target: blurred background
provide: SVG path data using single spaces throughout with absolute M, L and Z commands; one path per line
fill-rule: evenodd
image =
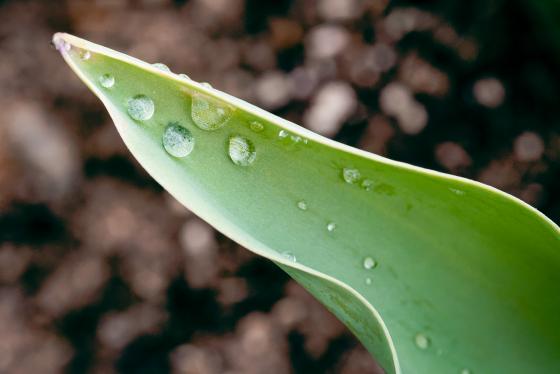
M 282 271 L 219 234 L 180 205 L 142 170 L 125 148 L 102 105 L 75 76 L 49 44 L 53 32 L 66 31 L 150 62 L 162 62 L 177 71 L 244 99 L 333 139 L 398 160 L 479 180 L 515 195 L 560 223 L 560 1 L 552 0 L 391 1 L 387 0 L 119 0 L 1 1 L 0 6 L 0 373 L 324 373 L 380 373 L 379 368 L 346 328 Z

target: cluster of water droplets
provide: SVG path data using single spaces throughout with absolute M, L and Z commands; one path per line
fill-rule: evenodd
M 288 139 L 292 144 L 300 144 L 298 143 L 304 144 L 308 144 L 308 139 L 305 138 L 295 134 L 292 134 L 287 131 L 282 129 L 278 133 L 278 138 L 282 140 L 284 139 Z

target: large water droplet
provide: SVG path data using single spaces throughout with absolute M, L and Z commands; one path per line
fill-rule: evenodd
M 170 123 L 166 128 L 163 135 L 163 145 L 166 151 L 171 155 L 175 157 L 185 157 L 191 153 L 194 147 L 195 141 L 194 137 L 189 130 L 181 126 L 177 123 Z
M 361 177 L 361 173 L 358 169 L 350 168 L 344 168 L 342 172 L 343 179 L 347 182 L 347 183 L 352 184 L 356 183 Z
M 102 87 L 106 88 L 110 88 L 113 87 L 115 82 L 115 78 L 110 74 L 104 74 L 99 77 L 99 81 Z
M 252 142 L 245 138 L 240 136 L 232 136 L 229 140 L 228 152 L 231 159 L 236 165 L 247 166 L 253 163 L 256 157 L 256 151 L 254 146 Z
M 91 53 L 87 50 L 81 50 L 79 54 L 80 58 L 85 61 L 90 59 L 91 55 Z
M 424 350 L 428 348 L 430 344 L 430 339 L 425 335 L 421 333 L 417 333 L 414 339 L 414 340 L 417 347 Z
M 222 128 L 230 118 L 231 114 L 231 109 L 221 104 L 216 100 L 202 96 L 197 94 L 192 96 L 191 111 L 191 115 L 193 120 L 198 127 L 203 130 L 212 131 Z
M 366 257 L 363 261 L 363 267 L 368 270 L 372 269 L 373 268 L 377 265 L 376 261 L 374 259 L 370 257 Z
M 297 262 L 297 258 L 296 257 L 292 252 L 287 251 L 282 253 L 282 256 L 292 262 Z
M 262 132 L 264 128 L 264 125 L 261 123 L 257 121 L 251 121 L 249 125 L 251 130 L 258 133 L 258 132 Z
M 144 121 L 149 120 L 153 116 L 155 109 L 154 103 L 152 99 L 144 95 L 138 95 L 128 100 L 128 104 L 127 111 L 131 118 L 138 121 Z
M 301 210 L 307 210 L 308 208 L 307 204 L 306 202 L 302 200 L 303 201 L 298 201 L 297 203 L 297 207 Z
M 336 223 L 332 222 L 331 222 L 327 224 L 327 229 L 329 232 L 333 232 L 336 228 Z
M 169 72 L 171 72 L 170 68 L 166 65 L 162 63 L 153 63 L 152 66 L 162 71 Z

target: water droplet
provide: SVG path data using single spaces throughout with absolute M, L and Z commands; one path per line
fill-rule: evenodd
M 296 257 L 292 252 L 287 251 L 282 253 L 282 256 L 292 262 L 297 262 L 297 258 Z
M 200 83 L 203 87 L 211 89 L 213 88 L 210 83 L 206 82 L 202 82 Z
M 212 131 L 217 130 L 223 127 L 229 119 L 231 115 L 231 109 L 223 105 L 216 100 L 202 96 L 197 94 L 192 96 L 191 111 L 191 115 L 193 120 L 198 127 L 203 130 Z
M 251 121 L 249 125 L 251 130 L 255 132 L 262 132 L 264 128 L 264 125 L 261 123 L 257 121 Z
M 458 189 L 453 188 L 449 188 L 450 191 L 459 196 L 461 196 L 465 195 L 465 191 Z
M 236 165 L 247 166 L 253 163 L 256 157 L 256 153 L 255 148 L 252 142 L 247 139 L 240 136 L 232 136 L 229 140 L 229 147 L 228 151 L 231 159 Z
M 357 169 L 351 168 L 344 168 L 342 172 L 343 179 L 347 182 L 347 183 L 352 184 L 356 183 L 361 177 L 361 173 Z
M 296 143 L 302 142 L 303 140 L 303 138 L 297 135 L 292 135 L 291 138 L 292 141 Z
M 429 338 L 425 335 L 421 333 L 417 333 L 414 339 L 414 340 L 417 347 L 424 350 L 428 348 L 430 344 L 430 342 Z
M 183 73 L 179 73 L 181 74 L 178 74 L 178 76 L 184 79 L 191 80 L 191 78 L 187 75 Z
M 302 210 L 307 210 L 308 207 L 306 202 L 302 200 L 297 203 L 298 208 Z
M 329 232 L 333 232 L 336 228 L 336 223 L 332 222 L 331 222 L 327 224 L 327 229 Z
M 278 134 L 278 137 L 283 138 L 281 139 L 288 137 L 288 132 L 284 130 L 280 130 Z
M 69 51 L 72 49 L 72 45 L 69 42 L 65 41 L 64 40 L 63 45 L 64 50 Z
M 373 180 L 365 179 L 361 182 L 361 186 L 364 190 L 369 191 L 373 188 L 374 184 Z
M 466 368 L 462 369 L 460 373 L 463 374 L 472 374 L 472 371 L 470 369 Z
M 149 120 L 153 116 L 155 109 L 154 103 L 152 99 L 144 95 L 138 95 L 128 100 L 128 106 L 127 111 L 131 118 L 138 121 L 144 121 Z
M 373 268 L 377 265 L 376 261 L 374 259 L 370 257 L 366 257 L 363 261 L 363 267 L 368 270 L 372 269 Z
M 372 283 L 372 279 L 368 277 L 369 278 L 366 278 L 365 282 L 367 285 L 371 285 Z
M 194 147 L 195 141 L 194 137 L 189 130 L 181 126 L 177 123 L 170 123 L 166 128 L 163 135 L 163 145 L 166 151 L 171 155 L 175 157 L 185 157 L 191 153 Z
M 100 75 L 99 80 L 100 84 L 105 88 L 109 88 L 113 87 L 115 82 L 115 78 L 110 74 L 105 74 L 101 76 Z
M 166 65 L 162 63 L 153 63 L 152 66 L 162 71 L 167 72 L 171 72 L 170 68 Z
M 91 55 L 91 53 L 87 50 L 81 50 L 79 56 L 80 54 L 80 58 L 85 61 L 90 59 Z

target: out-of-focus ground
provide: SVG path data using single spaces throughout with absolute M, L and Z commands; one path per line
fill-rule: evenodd
M 220 235 L 172 199 L 139 166 L 125 148 L 101 104 L 74 75 L 49 44 L 53 31 L 67 31 L 151 62 L 164 62 L 173 69 L 258 105 L 327 136 L 391 158 L 479 180 L 513 194 L 560 222 L 560 83 L 559 54 L 529 0 L 428 1 L 348 0 L 183 0 L 71 0 L 65 1 L 0 1 L 0 373 L 8 373 L 234 373 L 380 373 L 367 352 L 335 318 L 273 264 L 256 256 Z

